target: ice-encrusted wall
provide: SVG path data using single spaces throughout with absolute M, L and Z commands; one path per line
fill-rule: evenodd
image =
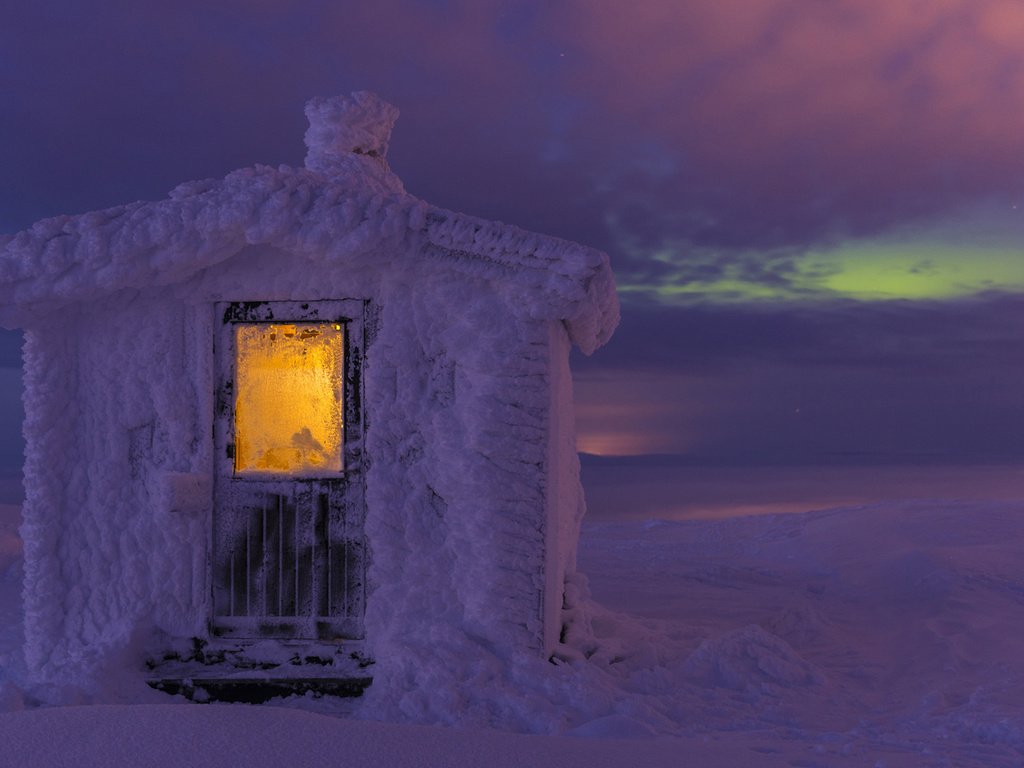
M 166 302 L 143 302 L 125 297 L 86 312 L 67 308 L 59 323 L 29 329 L 26 335 L 25 366 L 27 451 L 25 521 L 22 533 L 26 548 L 26 656 L 30 665 L 48 678 L 89 670 L 114 646 L 126 643 L 139 622 L 162 622 L 180 633 L 197 628 L 201 612 L 196 603 L 201 587 L 194 548 L 206 528 L 193 519 L 179 517 L 161 503 L 160 492 L 167 475 L 194 473 L 204 458 L 199 436 L 203 404 L 195 357 L 183 307 Z
M 434 276 L 403 301 L 399 296 L 383 297 L 383 331 L 372 348 L 367 381 L 368 449 L 373 461 L 368 490 L 369 521 L 377 601 L 368 611 L 385 613 L 405 604 L 410 613 L 400 624 L 452 624 L 495 643 L 535 644 L 540 617 L 546 417 L 546 337 L 516 314 L 482 281 L 445 282 Z M 423 608 L 399 593 L 407 589 L 402 571 L 411 566 L 423 570 L 413 591 L 422 591 Z

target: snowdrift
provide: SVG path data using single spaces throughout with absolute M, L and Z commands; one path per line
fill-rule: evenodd
M 585 528 L 579 568 L 589 575 L 589 586 L 580 582 L 577 609 L 592 630 L 592 645 L 580 647 L 580 658 L 553 669 L 521 668 L 520 689 L 496 720 L 519 731 L 562 735 L 543 739 L 487 730 L 465 730 L 501 698 L 486 690 L 487 670 L 463 668 L 455 657 L 445 692 L 467 713 L 454 730 L 365 721 L 368 711 L 324 699 L 287 699 L 266 707 L 179 704 L 122 679 L 105 688 L 79 692 L 82 700 L 108 705 L 40 709 L 48 691 L 23 686 L 17 641 L 19 554 L 13 531 L 17 509 L 7 508 L 0 610 L 4 611 L 0 736 L 14 765 L 33 755 L 37 765 L 102 765 L 122 758 L 137 765 L 177 766 L 211 755 L 243 755 L 255 766 L 314 760 L 358 765 L 489 764 L 764 766 L 1019 766 L 1024 758 L 1024 556 L 1024 504 L 909 502 L 799 514 L 699 521 L 597 524 Z M 414 722 L 423 714 L 412 712 L 392 720 Z M 136 706 L 108 706 L 129 700 L 146 702 Z

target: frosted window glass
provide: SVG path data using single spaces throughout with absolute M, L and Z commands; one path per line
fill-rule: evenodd
M 342 468 L 343 411 L 342 402 L 344 331 L 340 325 L 317 323 L 290 324 L 242 324 L 236 326 L 235 471 L 240 474 L 288 474 L 304 476 L 338 473 Z

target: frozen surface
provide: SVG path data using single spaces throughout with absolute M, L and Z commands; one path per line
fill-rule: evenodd
M 676 522 L 602 523 L 586 527 L 578 561 L 594 595 L 579 602 L 597 640 L 579 649 L 580 659 L 559 665 L 521 666 L 520 691 L 507 699 L 511 710 L 532 699 L 533 708 L 494 720 L 553 737 L 525 736 L 483 729 L 455 730 L 400 724 L 416 717 L 390 713 L 391 724 L 364 721 L 367 712 L 356 709 L 356 720 L 325 717 L 342 709 L 328 701 L 286 700 L 279 707 L 184 706 L 120 678 L 86 694 L 84 701 L 139 704 L 48 709 L 35 706 L 48 692 L 21 686 L 16 634 L 19 549 L 14 531 L 18 508 L 5 506 L 0 536 L 3 626 L 0 740 L 12 765 L 189 765 L 200 755 L 241 755 L 247 765 L 308 764 L 332 756 L 336 764 L 363 766 L 429 764 L 463 765 L 840 766 L 933 766 L 998 768 L 1021 765 L 1024 753 L 1024 505 L 1017 503 L 914 502 L 787 515 Z M 475 722 L 479 708 L 501 706 L 479 662 L 452 658 L 449 679 L 430 679 Z

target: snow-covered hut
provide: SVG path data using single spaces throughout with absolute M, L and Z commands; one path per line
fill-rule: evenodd
M 144 635 L 158 673 L 176 658 L 189 678 L 201 677 L 196 665 L 260 666 L 263 675 L 345 676 L 341 657 L 383 673 L 390 659 L 476 649 L 540 657 L 556 652 L 563 626 L 564 586 L 573 573 L 583 501 L 574 442 L 569 354 L 573 344 L 589 354 L 610 338 L 619 317 L 609 258 L 597 250 L 431 206 L 407 193 L 384 159 L 397 110 L 368 92 L 308 103 L 305 168 L 245 167 L 222 178 L 181 184 L 164 200 L 45 220 L 0 241 L 0 322 L 25 331 L 25 626 L 27 663 L 39 680 L 71 680 L 95 673 Z

